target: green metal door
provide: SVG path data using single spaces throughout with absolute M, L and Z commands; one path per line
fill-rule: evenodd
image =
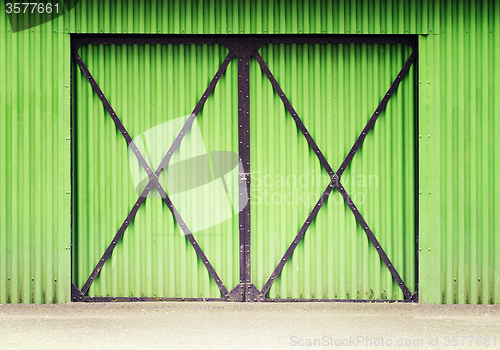
M 141 184 L 134 183 L 133 161 L 137 161 L 126 139 L 126 133 L 137 144 L 141 154 L 154 172 L 171 144 L 158 148 L 154 141 L 163 138 L 145 138 L 159 128 L 168 133 L 171 143 L 182 127 L 196 111 L 195 126 L 191 125 L 183 141 L 190 137 L 198 144 L 194 147 L 209 155 L 214 151 L 238 152 L 236 119 L 231 116 L 237 115 L 236 74 L 235 63 L 230 61 L 227 48 L 222 45 L 213 45 L 145 44 L 111 44 L 107 41 L 102 44 L 84 45 L 75 49 L 73 71 L 73 184 L 74 189 L 73 262 L 73 284 L 82 289 L 82 293 L 97 300 L 108 300 L 119 297 L 219 298 L 224 292 L 224 285 L 236 285 L 238 276 L 238 216 L 220 219 L 213 225 L 198 226 L 194 234 L 192 224 L 181 207 L 187 203 L 195 208 L 196 204 L 188 201 L 207 201 L 202 195 L 219 195 L 208 190 L 194 197 L 185 193 L 174 204 L 193 234 L 187 234 L 168 206 L 155 189 L 140 203 L 141 193 L 148 181 Z M 184 152 L 182 142 L 171 158 L 170 164 Z M 125 135 L 112 118 L 114 112 L 125 131 Z M 218 79 L 209 92 L 207 87 L 218 73 Z M 115 245 L 108 256 L 102 256 L 110 245 Z M 94 79 L 103 96 L 91 85 Z M 164 188 L 172 198 L 173 188 Z M 105 101 L 109 102 L 112 111 L 106 109 Z M 123 226 L 122 236 L 115 236 Z M 197 210 L 210 210 L 205 205 Z M 131 212 L 137 205 L 138 209 L 135 215 Z
M 415 69 L 411 64 L 408 74 L 398 81 L 401 69 L 410 56 L 412 49 L 409 45 L 396 43 L 361 43 L 317 44 L 312 39 L 310 44 L 273 44 L 262 46 L 260 54 L 270 70 L 266 73 L 256 60 L 251 65 L 252 204 L 252 277 L 256 286 L 271 299 L 410 299 L 416 290 L 415 135 L 416 116 Z M 381 258 L 381 247 L 411 294 L 404 295 L 395 276 Z M 328 188 L 333 173 L 339 175 L 341 183 L 356 207 L 352 209 L 338 187 Z M 292 116 L 294 112 L 308 130 L 304 133 Z M 385 108 L 377 109 L 383 98 L 393 92 Z M 377 118 L 372 130 L 364 128 L 373 115 Z M 372 232 L 380 244 L 376 245 L 369 240 L 368 231 Z M 282 92 L 273 85 L 269 73 L 274 77 Z M 393 83 L 398 83 L 397 90 L 388 91 Z M 352 160 L 345 162 L 354 149 Z M 353 146 L 360 141 L 357 153 Z M 321 209 L 311 215 L 316 206 Z M 357 220 L 357 213 L 365 220 Z M 330 192 L 321 198 L 325 190 Z
M 233 301 L 356 299 L 417 300 L 416 261 L 416 132 L 415 45 L 412 37 L 326 36 L 75 36 L 72 48 L 73 59 L 73 301 L 85 300 L 222 299 Z

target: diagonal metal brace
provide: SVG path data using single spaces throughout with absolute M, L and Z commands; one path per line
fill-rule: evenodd
M 261 68 L 264 73 L 268 78 L 274 89 L 283 102 L 286 108 L 291 115 L 300 131 L 302 132 L 306 139 L 309 145 L 312 149 L 318 158 L 323 167 L 326 169 L 331 179 L 334 174 L 334 172 L 321 151 L 310 134 L 307 129 L 278 83 L 265 62 L 258 52 L 253 55 L 261 67 Z
M 262 294 L 266 295 L 269 291 L 272 285 L 281 272 L 285 264 L 293 253 L 295 249 L 331 192 L 335 186 L 337 187 L 359 223 L 374 246 L 408 301 L 419 297 L 416 293 L 412 295 L 385 252 L 362 216 L 359 212 L 349 196 L 347 192 L 340 182 L 340 177 L 365 139 L 367 134 L 373 127 L 377 119 L 386 106 L 389 100 L 396 90 L 402 80 L 409 70 L 416 57 L 415 51 L 413 51 L 403 66 L 401 70 L 365 127 L 336 173 L 334 173 L 331 167 L 299 117 L 281 88 L 261 56 L 257 53 L 254 55 L 261 68 L 268 78 L 276 92 L 280 97 L 301 131 L 323 166 L 327 170 L 331 177 L 331 181 L 323 193 L 315 206 L 275 269 L 262 289 Z
M 331 181 L 323 193 L 306 220 L 300 229 L 298 233 L 282 258 L 264 286 L 262 290 L 262 294 L 265 295 L 269 292 L 270 288 L 281 272 L 285 264 L 289 259 L 300 242 L 304 236 L 311 223 L 314 221 L 318 213 L 322 206 L 326 201 L 334 187 L 334 181 Z
M 399 86 L 402 80 L 408 72 L 411 66 L 415 60 L 416 55 L 414 51 L 413 51 L 408 58 L 402 68 L 398 75 L 391 85 L 389 89 L 378 106 L 354 144 L 346 157 L 336 173 L 340 179 L 347 166 L 350 164 L 350 163 L 355 154 L 360 147 L 369 132 L 374 126 L 376 121 L 387 105 L 388 102 Z
M 338 178 L 335 187 L 337 187 L 344 199 L 347 204 L 353 213 L 357 221 L 360 225 L 371 242 L 377 251 L 380 257 L 385 263 L 394 279 L 402 291 L 405 298 L 409 300 L 412 296 L 411 292 L 410 292 L 402 279 L 389 258 L 380 244 L 366 222 L 350 197 Z

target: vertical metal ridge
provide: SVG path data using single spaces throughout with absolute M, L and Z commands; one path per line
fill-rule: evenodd
M 0 276 L 4 276 L 0 283 L 0 302 L 13 302 L 10 300 L 10 270 L 9 268 L 11 256 L 9 246 L 10 244 L 7 233 L 11 228 L 10 219 L 11 221 L 11 212 L 9 203 L 7 198 L 12 198 L 12 186 L 6 185 L 12 181 L 8 171 L 10 166 L 8 158 L 10 156 L 11 128 L 9 124 L 9 118 L 6 117 L 11 115 L 8 109 L 8 94 L 1 94 L 0 98 L 0 189 L 4 195 L 0 197 L 0 211 L 3 215 L 0 221 Z M 5 36 L 5 40 L 0 40 L 0 53 L 6 62 L 0 62 L 0 73 L 4 78 L 4 85 L 11 85 L 11 75 L 7 67 L 7 63 L 13 51 L 8 50 L 9 37 L 8 39 L 4 33 L 0 33 Z M 1 23 L 5 20 L 0 18 L 0 28 L 6 28 L 5 23 Z

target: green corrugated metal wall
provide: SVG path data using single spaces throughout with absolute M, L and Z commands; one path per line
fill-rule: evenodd
M 420 160 L 419 165 L 420 181 L 420 285 L 422 301 L 438 303 L 500 303 L 500 164 L 500 69 L 500 3 L 496 1 L 484 2 L 447 3 L 441 10 L 442 25 L 440 35 L 420 38 L 420 104 L 419 108 L 420 118 Z
M 500 241 L 495 234 L 500 232 L 500 219 L 496 214 L 500 207 L 500 141 L 494 136 L 500 134 L 500 70 L 496 69 L 500 64 L 500 4 L 496 1 L 424 1 L 417 4 L 410 1 L 299 1 L 290 3 L 285 1 L 255 2 L 246 1 L 192 2 L 111 2 L 82 0 L 69 12 L 56 20 L 13 34 L 7 16 L 0 16 L 0 77 L 4 83 L 0 89 L 0 284 L 0 302 L 69 302 L 71 273 L 70 254 L 70 147 L 70 76 L 69 33 L 239 33 L 307 33 L 420 34 L 419 39 L 419 234 L 420 241 L 419 274 L 420 301 L 436 303 L 500 303 Z
M 318 0 L 314 1 L 300 0 L 276 0 L 272 1 L 226 0 L 205 1 L 195 0 L 178 1 L 170 0 L 136 1 L 130 0 L 126 1 L 80 0 L 73 10 L 61 17 L 40 27 L 40 31 L 62 33 L 136 33 L 201 34 L 290 34 L 317 33 L 338 34 L 424 34 L 440 32 L 440 0 L 426 0 L 418 2 L 407 0 L 378 0 L 338 1 Z
M 66 35 L 44 35 L 42 39 L 28 30 L 14 35 L 3 30 L 0 41 L 0 78 L 2 82 L 0 89 L 0 288 L 0 303 L 52 303 L 68 301 L 70 296 L 70 267 L 71 191 L 70 166 L 70 78 L 68 74 L 70 67 L 70 38 Z M 7 28 L 5 16 L 1 16 L 2 28 Z

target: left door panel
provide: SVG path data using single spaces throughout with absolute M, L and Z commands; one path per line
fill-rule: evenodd
M 222 45 L 84 45 L 79 48 L 78 53 L 151 168 L 155 170 L 185 121 L 190 115 L 228 54 L 227 48 Z M 232 206 L 237 198 L 237 188 L 231 188 L 229 179 L 224 186 L 209 185 L 216 182 L 218 174 L 216 162 L 221 162 L 220 155 L 235 154 L 238 150 L 238 133 L 237 64 L 233 59 L 211 93 L 159 180 L 220 278 L 229 290 L 238 283 L 239 266 L 238 205 Z M 77 64 L 73 62 L 73 121 L 73 173 L 73 282 L 79 289 L 83 286 L 139 197 L 147 181 L 147 175 L 137 167 L 137 161 L 129 151 L 127 143 Z M 219 298 L 223 296 L 167 206 L 157 192 L 152 191 L 142 205 L 88 291 L 89 297 L 124 297 Z M 212 177 L 211 182 L 187 175 L 207 170 Z M 231 173 L 231 164 L 222 167 L 237 178 L 237 169 Z M 231 163 L 229 157 L 223 157 L 223 161 Z

